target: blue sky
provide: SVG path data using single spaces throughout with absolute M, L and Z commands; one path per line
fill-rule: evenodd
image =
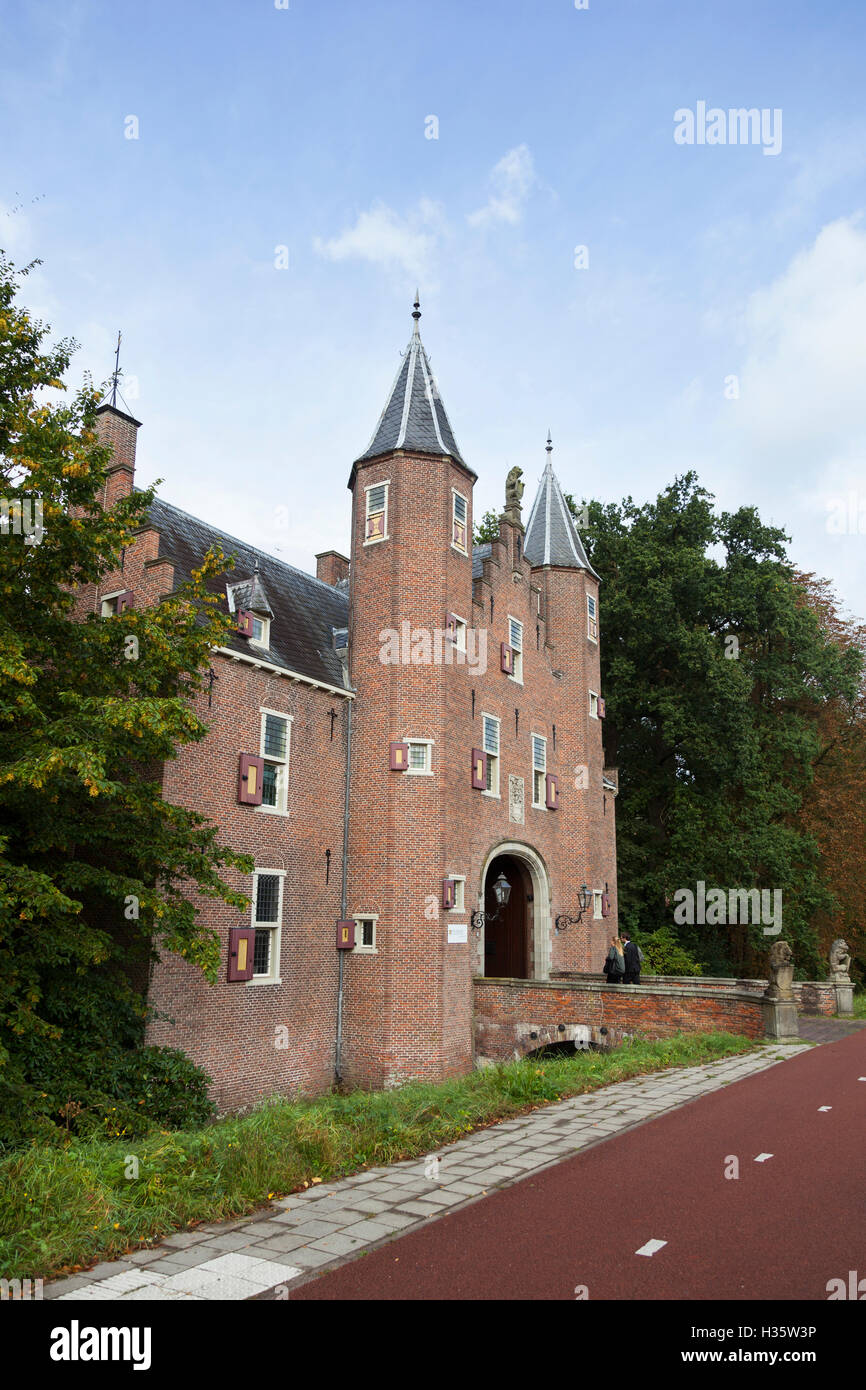
M 644 500 L 691 466 L 725 508 L 750 503 L 792 535 L 792 558 L 834 581 L 845 606 L 866 618 L 866 116 L 863 91 L 866 9 L 861 0 L 819 6 L 799 0 L 588 0 L 439 2 L 275 0 L 144 0 L 132 7 L 91 0 L 28 0 L 0 15 L 0 242 L 18 263 L 41 256 L 26 298 L 59 335 L 79 339 L 72 376 L 107 377 L 120 327 L 129 407 L 140 420 L 139 480 L 162 477 L 165 498 L 309 570 L 316 550 L 348 547 L 349 467 L 368 442 L 410 332 L 414 287 L 421 286 L 421 331 L 463 455 L 478 474 L 475 513 L 501 505 L 507 468 L 520 464 L 532 499 L 550 426 L 561 483 L 577 495 Z M 676 144 L 674 113 L 707 108 L 781 111 L 781 150 L 772 155 L 759 144 Z M 574 266 L 577 246 L 587 247 L 588 266 Z

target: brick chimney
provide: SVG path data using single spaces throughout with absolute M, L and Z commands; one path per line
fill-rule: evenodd
M 330 550 L 316 555 L 317 564 L 316 577 L 326 583 L 333 586 L 339 581 L 348 578 L 350 560 L 336 551 Z
M 97 409 L 96 427 L 100 443 L 113 448 L 114 458 L 108 468 L 103 503 L 104 508 L 109 509 L 120 499 L 129 495 L 133 489 L 137 432 L 141 424 L 130 415 L 109 404 L 104 404 Z

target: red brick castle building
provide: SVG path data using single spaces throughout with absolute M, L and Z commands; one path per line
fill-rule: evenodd
M 198 709 L 210 733 L 163 767 L 164 796 L 202 811 L 220 826 L 222 840 L 254 857 L 255 873 L 239 885 L 252 899 L 247 918 L 207 899 L 199 907 L 224 940 L 224 969 L 213 987 L 179 957 L 163 956 L 151 971 L 149 1041 L 182 1048 L 213 1077 L 213 1096 L 223 1109 L 249 1104 L 267 1095 L 324 1090 L 335 1080 L 376 1087 L 464 1072 L 474 1065 L 473 981 L 476 976 L 547 980 L 553 971 L 598 971 L 616 922 L 615 773 L 603 767 L 598 583 L 548 458 L 525 525 L 519 469 L 510 473 L 497 539 L 472 547 L 474 474 L 458 447 L 419 335 L 417 300 L 412 336 L 370 444 L 351 467 L 352 519 L 350 554 L 320 553 L 315 578 L 157 499 L 124 568 L 82 599 L 107 615 L 158 601 L 188 575 L 213 543 L 234 559 L 220 586 L 237 626 L 230 642 L 212 654 L 212 677 Z M 100 409 L 100 431 L 115 446 L 106 503 L 133 488 L 137 420 L 107 404 Z

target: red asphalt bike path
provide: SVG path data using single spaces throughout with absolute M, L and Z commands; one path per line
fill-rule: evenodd
M 866 1029 L 839 1041 L 822 1045 L 651 1120 L 424 1226 L 293 1290 L 290 1300 L 574 1300 L 581 1286 L 590 1300 L 827 1300 L 829 1279 L 866 1278 L 866 1079 Z M 635 1254 L 651 1239 L 668 1242 L 651 1257 Z M 732 1156 L 739 1159 L 739 1178 L 724 1177 Z

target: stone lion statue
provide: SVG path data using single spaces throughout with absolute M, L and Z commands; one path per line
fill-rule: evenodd
M 764 996 L 769 999 L 784 1000 L 793 1000 L 793 975 L 794 967 L 793 956 L 790 946 L 786 941 L 781 940 L 775 942 L 771 948 L 769 956 L 769 984 Z
M 506 513 L 515 513 L 519 516 L 521 505 L 521 501 L 525 488 L 522 478 L 522 469 L 515 465 L 509 472 L 506 479 L 506 492 L 505 507 Z
M 846 942 L 843 938 L 838 938 L 832 943 L 829 955 L 830 977 L 833 982 L 844 983 L 850 983 L 850 977 L 849 973 L 851 961 L 851 957 Z

